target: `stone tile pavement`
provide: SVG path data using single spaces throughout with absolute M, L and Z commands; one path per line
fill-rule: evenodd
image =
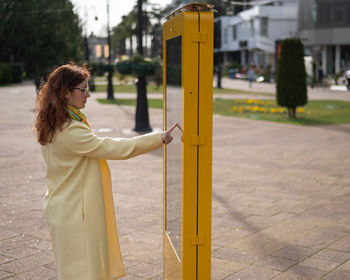
M 350 276 L 350 125 L 304 127 L 214 115 L 213 172 L 213 187 L 212 280 L 263 280 L 267 279 L 284 280 L 305 280 L 318 279 L 347 280 Z M 14 280 L 25 279 L 56 279 L 55 266 L 48 233 L 41 209 L 41 202 L 46 189 L 44 178 L 45 167 L 38 145 L 34 143 L 32 130 L 34 115 L 35 94 L 33 85 L 24 83 L 18 86 L 0 87 L 0 124 L 0 279 Z M 128 161 L 110 161 L 113 181 L 113 188 L 121 246 L 128 274 L 122 279 L 162 279 L 162 151 L 158 150 Z M 134 134 L 129 130 L 134 127 L 134 108 L 125 106 L 99 105 L 94 99 L 102 94 L 95 94 L 89 101 L 85 112 L 97 134 L 104 136 L 129 137 Z M 153 128 L 162 128 L 162 110 L 150 109 L 150 121 Z

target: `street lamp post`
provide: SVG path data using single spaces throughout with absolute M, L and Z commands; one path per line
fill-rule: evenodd
M 146 84 L 147 86 L 146 76 L 139 74 L 137 84 L 136 82 L 137 88 L 137 102 L 136 109 L 135 126 L 134 131 L 141 132 L 147 132 L 152 130 L 149 123 L 148 109 L 147 96 L 147 91 Z M 143 43 L 142 39 L 143 19 L 142 0 L 137 0 L 137 9 L 138 13 L 137 14 L 138 18 L 137 31 L 137 52 L 143 56 Z
M 112 80 L 113 78 L 113 69 L 110 68 L 112 61 L 111 52 L 112 54 L 111 47 L 110 29 L 109 20 L 109 0 L 107 0 L 107 28 L 108 52 L 108 82 L 107 95 L 107 99 L 114 99 L 113 84 Z

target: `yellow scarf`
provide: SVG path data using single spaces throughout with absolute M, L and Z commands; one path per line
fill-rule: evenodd
M 68 105 L 67 108 L 68 108 L 68 112 L 71 118 L 72 119 L 80 121 L 84 123 L 91 129 L 91 127 L 88 122 L 87 117 L 78 109 L 72 106 Z

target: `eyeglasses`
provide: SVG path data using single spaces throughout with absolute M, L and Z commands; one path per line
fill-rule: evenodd
M 89 91 L 89 89 L 87 88 L 74 88 L 72 89 L 77 89 L 81 91 L 83 94 L 87 94 Z

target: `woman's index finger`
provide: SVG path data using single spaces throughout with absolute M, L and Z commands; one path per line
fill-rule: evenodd
M 182 133 L 183 133 L 183 130 L 181 126 L 177 123 L 176 122 L 176 126 L 179 128 Z
M 176 122 L 172 127 L 167 130 L 168 133 L 172 132 L 176 127 L 178 125 Z

